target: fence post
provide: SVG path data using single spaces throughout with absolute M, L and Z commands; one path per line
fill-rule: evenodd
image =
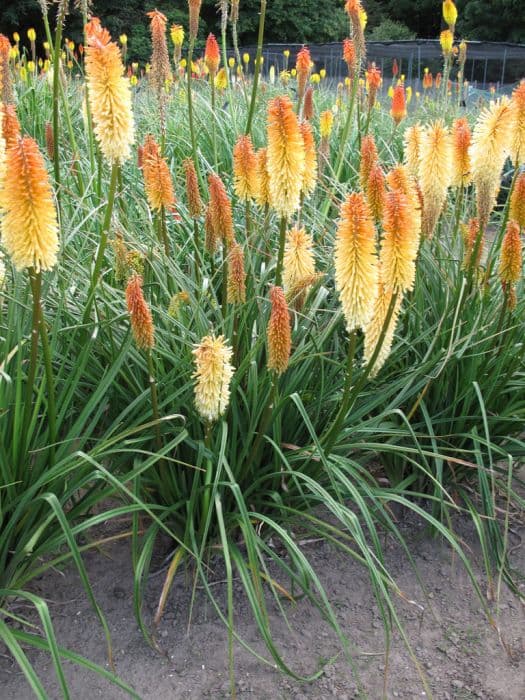
M 505 47 L 505 51 L 504 52 L 502 70 L 501 81 L 501 85 L 505 84 L 504 83 L 506 65 L 507 55 L 507 47 Z

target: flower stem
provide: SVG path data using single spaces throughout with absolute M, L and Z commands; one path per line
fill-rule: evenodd
M 266 10 L 266 0 L 261 0 L 260 9 L 260 14 L 257 49 L 256 54 L 254 70 L 254 74 L 251 97 L 249 112 L 246 127 L 245 133 L 250 135 L 255 109 L 259 78 L 261 67 L 262 48 L 263 44 L 265 18 Z
M 285 241 L 287 224 L 287 220 L 285 216 L 282 216 L 280 224 L 280 228 L 279 247 L 275 279 L 275 285 L 280 287 L 282 280 L 282 273 L 284 257 Z
M 83 321 L 85 323 L 89 316 L 94 299 L 95 291 L 100 275 L 107 243 L 111 220 L 114 205 L 119 169 L 119 165 L 113 162 L 108 197 L 103 224 L 100 236 L 100 240 L 93 270 L 86 308 L 84 312 Z

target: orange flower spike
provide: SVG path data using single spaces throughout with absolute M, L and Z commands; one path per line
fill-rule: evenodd
M 257 189 L 255 197 L 257 204 L 262 207 L 269 205 L 270 201 L 269 182 L 269 177 L 267 167 L 267 150 L 264 148 L 260 148 L 256 154 L 256 167 Z
M 269 102 L 268 111 L 268 127 L 267 168 L 269 180 L 270 204 L 283 217 L 290 216 L 299 208 L 305 165 L 305 157 L 303 137 L 290 100 L 288 96 L 279 96 Z
M 241 199 L 246 201 L 251 199 L 255 199 L 258 190 L 257 173 L 257 159 L 253 147 L 250 135 L 240 135 L 233 149 L 233 159 L 234 187 L 236 195 Z
M 230 199 L 228 197 L 224 184 L 219 176 L 214 173 L 210 173 L 208 177 L 209 193 L 210 198 L 209 203 L 210 215 L 211 221 L 215 235 L 221 238 L 224 244 L 228 247 L 232 245 L 234 241 L 234 232 L 232 211 Z
M 376 97 L 379 90 L 381 86 L 382 81 L 381 72 L 373 63 L 368 69 L 366 73 L 366 80 L 368 87 L 368 109 L 371 110 L 376 102 Z
M 157 10 L 146 13 L 150 20 L 150 28 L 152 39 L 153 50 L 151 60 L 151 72 L 157 91 L 163 90 L 167 81 L 171 79 L 171 73 L 169 53 L 166 36 L 167 22 L 166 16 Z
M 374 137 L 370 134 L 363 137 L 361 145 L 360 172 L 360 181 L 362 189 L 366 191 L 368 184 L 369 176 L 372 168 L 378 163 L 379 159 Z
M 117 44 L 111 41 L 111 37 L 108 31 L 102 27 L 98 18 L 92 18 L 86 26 L 88 45 L 85 55 L 85 65 L 89 99 L 94 126 L 95 135 L 104 156 L 109 162 L 121 164 L 131 156 L 130 147 L 134 140 L 134 129 L 131 102 L 131 91 L 129 80 L 125 77 L 120 50 Z
M 484 246 L 484 234 L 479 242 L 478 241 L 480 234 L 480 223 L 478 218 L 472 218 L 469 222 L 464 235 L 464 254 L 463 265 L 464 269 L 468 269 L 470 267 L 473 254 L 476 251 L 475 267 L 479 267 Z
M 199 19 L 202 0 L 188 0 L 189 16 L 189 28 L 190 40 L 194 40 L 197 36 L 198 32 Z
M 151 135 L 147 135 L 143 150 L 143 174 L 147 198 L 150 206 L 152 210 L 158 211 L 163 207 L 167 210 L 173 210 L 175 203 L 175 198 L 171 176 L 166 160 L 161 156 L 159 147 Z
M 471 166 L 470 157 L 471 131 L 467 119 L 463 117 L 456 120 L 453 125 L 452 132 L 452 163 L 453 173 L 452 186 L 457 187 L 465 187 L 469 185 L 471 181 Z
M 14 96 L 9 66 L 9 59 L 11 48 L 10 40 L 4 35 L 0 33 L 0 103 L 7 105 L 14 102 Z
M 214 80 L 220 65 L 220 51 L 219 46 L 215 37 L 211 32 L 206 41 L 204 58 L 205 64 L 208 69 L 210 76 L 210 80 Z
M 511 148 L 511 157 L 513 164 L 517 166 L 525 163 L 525 80 L 521 80 L 520 84 L 514 91 L 512 97 L 512 101 L 514 108 L 514 120 L 512 141 Z
M 279 375 L 285 372 L 288 366 L 291 352 L 291 325 L 290 316 L 284 292 L 282 288 L 274 285 L 270 290 L 271 313 L 267 329 L 268 353 L 267 368 L 274 371 Z
M 397 85 L 394 89 L 390 113 L 396 125 L 398 125 L 407 115 L 406 101 L 405 88 L 401 85 Z
M 4 104 L 1 108 L 2 124 L 2 128 L 1 132 L 5 142 L 5 148 L 8 149 L 17 144 L 21 131 L 20 124 L 16 112 L 15 104 Z
M 510 219 L 515 220 L 522 229 L 525 229 L 525 172 L 522 172 L 517 179 L 511 196 L 510 205 Z
M 8 149 L 5 157 L 3 186 L 0 192 L 0 208 L 3 212 L 2 221 L 2 243 L 17 269 L 34 268 L 37 272 L 53 268 L 57 261 L 58 243 L 58 224 L 52 189 L 49 180 L 43 157 L 35 140 L 26 136 Z
M 501 282 L 505 285 L 513 286 L 521 279 L 522 273 L 522 246 L 520 234 L 520 227 L 516 221 L 510 220 L 507 225 L 506 231 L 502 243 L 500 257 L 499 274 Z
M 307 196 L 314 191 L 316 184 L 318 167 L 317 164 L 317 156 L 315 143 L 311 126 L 308 122 L 301 122 L 300 129 L 302 134 L 304 147 L 305 159 L 305 163 L 302 187 L 302 193 Z
M 362 193 L 350 193 L 342 205 L 336 236 L 335 251 L 335 282 L 346 321 L 347 330 L 351 332 L 366 325 L 372 313 L 377 292 L 378 272 L 376 249 L 376 232 L 368 205 Z
M 246 298 L 246 284 L 245 286 L 246 276 L 244 262 L 244 254 L 240 245 L 235 241 L 230 249 L 228 270 L 227 287 L 227 301 L 231 304 L 240 304 L 245 302 Z
M 353 40 L 346 37 L 343 41 L 343 59 L 347 65 L 348 73 L 351 80 L 353 80 L 355 76 L 357 64 L 357 58 L 355 44 Z
M 368 177 L 368 181 L 366 191 L 367 200 L 373 217 L 375 221 L 380 221 L 382 217 L 385 204 L 386 194 L 385 178 L 382 167 L 377 162 L 371 169 Z
M 299 105 L 302 102 L 311 68 L 312 63 L 309 49 L 304 45 L 298 53 L 296 59 L 297 85 L 297 92 Z
M 306 90 L 304 98 L 303 113 L 303 117 L 305 120 L 309 120 L 313 119 L 314 115 L 313 89 L 310 85 Z
M 151 350 L 154 346 L 154 328 L 151 311 L 143 295 L 142 282 L 142 277 L 135 274 L 129 280 L 126 289 L 126 300 L 128 311 L 130 315 L 131 327 L 133 336 L 138 349 L 145 350 Z
M 362 61 L 365 56 L 366 51 L 365 47 L 364 30 L 362 19 L 363 13 L 364 11 L 360 0 L 346 0 L 345 9 L 349 17 L 352 31 L 352 38 L 355 44 L 356 52 L 358 58 L 358 62 Z
M 402 293 L 413 289 L 415 278 L 416 268 L 415 264 L 419 246 L 419 233 L 416 222 L 412 213 L 410 199 L 399 190 L 394 190 L 386 196 L 383 224 L 384 235 L 381 244 L 380 258 L 384 285 L 395 292 Z
M 188 210 L 191 218 L 196 219 L 200 217 L 202 212 L 203 206 L 199 188 L 198 179 L 194 164 L 192 158 L 187 158 L 183 161 L 183 165 L 185 173 L 186 189 L 188 205 Z

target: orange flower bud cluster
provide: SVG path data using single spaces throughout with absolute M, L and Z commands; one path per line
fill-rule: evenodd
M 226 191 L 224 184 L 220 177 L 214 173 L 210 173 L 208 177 L 209 193 L 210 201 L 209 199 L 210 222 L 216 237 L 221 239 L 224 245 L 228 247 L 232 245 L 234 241 L 234 230 L 231 203 Z
M 129 279 L 126 289 L 126 301 L 131 323 L 132 332 L 137 347 L 142 350 L 151 350 L 154 346 L 154 328 L 151 311 L 144 297 L 142 286 L 142 277 L 138 275 L 134 274 Z
M 204 58 L 205 64 L 208 69 L 210 76 L 210 80 L 214 80 L 220 65 L 220 51 L 219 46 L 215 37 L 211 32 L 206 41 Z
M 185 173 L 186 189 L 189 215 L 194 219 L 199 218 L 202 212 L 203 206 L 199 188 L 197 175 L 193 161 L 191 158 L 186 158 L 183 163 Z
M 510 219 L 515 220 L 523 230 L 525 227 L 525 172 L 522 172 L 517 179 L 511 196 L 510 207 Z
M 273 286 L 270 290 L 271 313 L 267 329 L 268 355 L 267 365 L 269 369 L 274 371 L 278 374 L 284 373 L 288 366 L 291 352 L 291 325 L 290 316 L 284 292 L 282 288 L 278 286 Z
M 250 135 L 240 135 L 233 149 L 233 159 L 234 187 L 236 195 L 243 200 L 248 200 L 255 199 L 258 190 L 257 171 L 257 161 Z
M 303 99 L 311 68 L 312 63 L 309 49 L 304 45 L 298 53 L 296 59 L 297 85 L 298 102 L 301 103 Z
M 231 304 L 240 304 L 245 302 L 246 298 L 246 276 L 244 264 L 244 254 L 240 245 L 235 241 L 230 249 L 229 256 L 227 286 L 227 301 Z
M 146 13 L 150 20 L 150 29 L 152 38 L 151 75 L 156 89 L 159 94 L 164 90 L 166 84 L 171 78 L 170 60 L 166 36 L 167 20 L 166 16 L 157 10 Z
M 407 115 L 406 98 L 404 85 L 398 85 L 394 88 L 390 113 L 396 125 L 398 125 Z
M 171 176 L 166 160 L 161 155 L 159 146 L 151 135 L 147 135 L 143 147 L 143 162 L 142 167 L 147 197 L 151 209 L 158 211 L 163 207 L 167 210 L 173 210 L 175 203 L 175 198 Z
M 465 187 L 469 185 L 471 181 L 471 165 L 470 158 L 471 132 L 467 118 L 463 117 L 456 120 L 453 125 L 452 132 L 452 160 L 453 174 L 452 185 L 455 187 Z

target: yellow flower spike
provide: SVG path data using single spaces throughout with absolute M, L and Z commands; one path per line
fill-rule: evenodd
M 196 410 L 203 419 L 208 422 L 214 422 L 225 413 L 229 403 L 230 395 L 230 385 L 234 370 L 231 363 L 232 349 L 226 342 L 224 336 L 216 337 L 212 335 L 203 338 L 193 351 L 195 366 L 193 376 L 196 380 L 194 389 Z
M 442 31 L 440 35 L 440 42 L 443 54 L 445 57 L 449 57 L 452 53 L 454 37 L 453 32 L 449 29 L 445 29 L 447 30 Z
M 187 67 L 187 60 L 184 58 L 182 58 L 180 62 L 180 67 L 184 69 Z
M 34 28 L 29 28 L 27 31 L 27 36 L 31 43 L 36 41 L 36 32 Z
M 394 94 L 394 89 L 392 85 L 390 85 L 388 91 L 388 96 L 389 98 L 393 98 Z
M 133 88 L 134 87 L 138 84 L 138 79 L 137 75 L 133 74 L 130 78 L 130 84 Z
M 184 37 L 185 35 L 183 26 L 178 24 L 172 24 L 170 31 L 170 37 L 172 42 L 175 47 L 181 47 L 184 41 Z
M 122 163 L 131 156 L 131 145 L 134 141 L 134 128 L 131 104 L 131 94 L 129 82 L 124 76 L 124 67 L 122 63 L 120 50 L 116 43 L 112 42 L 109 32 L 103 28 L 97 18 L 92 18 L 86 27 L 88 42 L 86 50 L 86 76 L 89 89 L 88 93 L 96 138 L 104 156 L 110 163 Z
M 3 211 L 2 226 L 2 242 L 15 267 L 19 270 L 33 267 L 36 271 L 52 269 L 57 261 L 58 243 L 58 224 L 52 189 L 43 157 L 35 140 L 27 136 L 19 139 L 14 145 L 7 149 L 5 158 L 3 187 L 0 193 L 0 207 Z
M 20 41 L 20 36 L 18 32 L 14 32 L 13 35 L 13 39 L 16 44 L 18 44 Z
M 496 198 L 500 189 L 501 175 L 512 141 L 512 134 L 515 112 L 510 101 L 507 97 L 503 97 L 499 100 L 492 103 L 481 112 L 474 127 L 471 150 L 472 172 L 472 179 L 476 188 L 478 215 L 481 228 L 485 231 L 491 213 L 496 203 Z
M 42 58 L 39 58 L 37 63 L 39 68 L 42 68 L 44 66 L 44 62 Z
M 322 68 L 324 69 L 320 69 L 319 74 L 319 75 L 321 79 L 325 79 L 326 77 L 326 69 Z
M 120 35 L 119 38 L 120 43 L 124 46 L 126 46 L 128 42 L 128 38 L 126 34 L 124 33 Z
M 233 69 L 235 65 L 235 58 L 231 57 L 228 60 L 228 65 L 230 69 Z
M 50 50 L 50 45 L 48 41 L 44 41 L 42 45 L 44 49 L 46 52 Z
M 413 91 L 411 86 L 408 86 L 406 89 L 406 100 L 407 106 L 411 102 L 413 94 Z
M 347 330 L 351 332 L 359 328 L 364 328 L 372 316 L 378 285 L 378 268 L 376 250 L 376 232 L 368 205 L 363 193 L 350 193 L 342 205 L 336 234 L 335 253 L 335 281 L 346 323 Z
M 248 65 L 250 62 L 250 55 L 247 53 L 243 53 L 242 59 L 245 65 Z
M 363 356 L 364 364 L 368 365 L 374 354 L 379 340 L 383 333 L 383 330 L 392 298 L 393 292 L 384 283 L 382 279 L 382 272 L 380 266 L 379 271 L 379 279 L 377 289 L 377 293 L 371 317 L 365 326 L 364 331 L 365 336 L 364 341 L 364 349 Z M 370 376 L 376 376 L 390 354 L 393 342 L 395 330 L 397 323 L 402 302 L 401 298 L 398 297 L 393 312 L 392 317 L 384 335 L 382 344 L 375 362 L 370 372 Z
M 333 126 L 334 116 L 332 110 L 326 110 L 321 113 L 320 118 L 320 133 L 321 137 L 326 138 L 330 136 Z
M 283 54 L 285 58 L 289 58 L 290 54 L 290 50 L 289 49 L 285 49 L 283 52 Z
M 368 20 L 368 16 L 367 13 L 364 8 L 361 8 L 359 12 L 359 17 L 360 25 L 363 31 L 366 29 L 367 24 Z
M 26 67 L 22 65 L 19 70 L 20 79 L 24 82 L 27 82 L 28 78 L 27 71 Z
M 30 73 L 34 73 L 36 69 L 36 63 L 30 60 L 27 64 L 27 68 Z
M 314 84 L 318 84 L 320 82 L 321 78 L 320 74 L 316 73 L 315 73 L 310 76 L 310 82 Z
M 458 17 L 458 12 L 453 0 L 444 0 L 442 7 L 443 13 L 443 17 L 445 21 L 448 25 L 450 30 L 453 31 Z
M 305 293 L 315 277 L 315 261 L 313 253 L 313 242 L 311 236 L 303 229 L 293 227 L 287 234 L 283 264 L 283 285 L 286 295 L 292 290 L 302 287 Z
M 419 180 L 423 196 L 424 205 L 423 220 L 423 235 L 427 238 L 432 237 L 434 231 L 446 200 L 447 191 L 452 179 L 452 144 L 450 135 L 442 120 L 438 120 L 427 127 L 424 132 L 420 152 L 420 165 Z
M 514 120 L 512 140 L 511 151 L 511 158 L 514 165 L 520 165 L 525 163 L 525 80 L 522 80 L 519 85 L 513 92 L 512 97 L 512 103 L 514 107 Z
M 228 79 L 226 70 L 223 66 L 218 72 L 215 79 L 215 85 L 218 90 L 225 90 L 228 85 Z
M 74 41 L 69 41 L 68 43 L 68 47 L 70 52 L 73 53 L 75 49 L 75 45 Z
M 150 73 L 151 69 L 151 65 L 150 63 L 146 63 L 145 66 L 145 73 L 148 74 Z

